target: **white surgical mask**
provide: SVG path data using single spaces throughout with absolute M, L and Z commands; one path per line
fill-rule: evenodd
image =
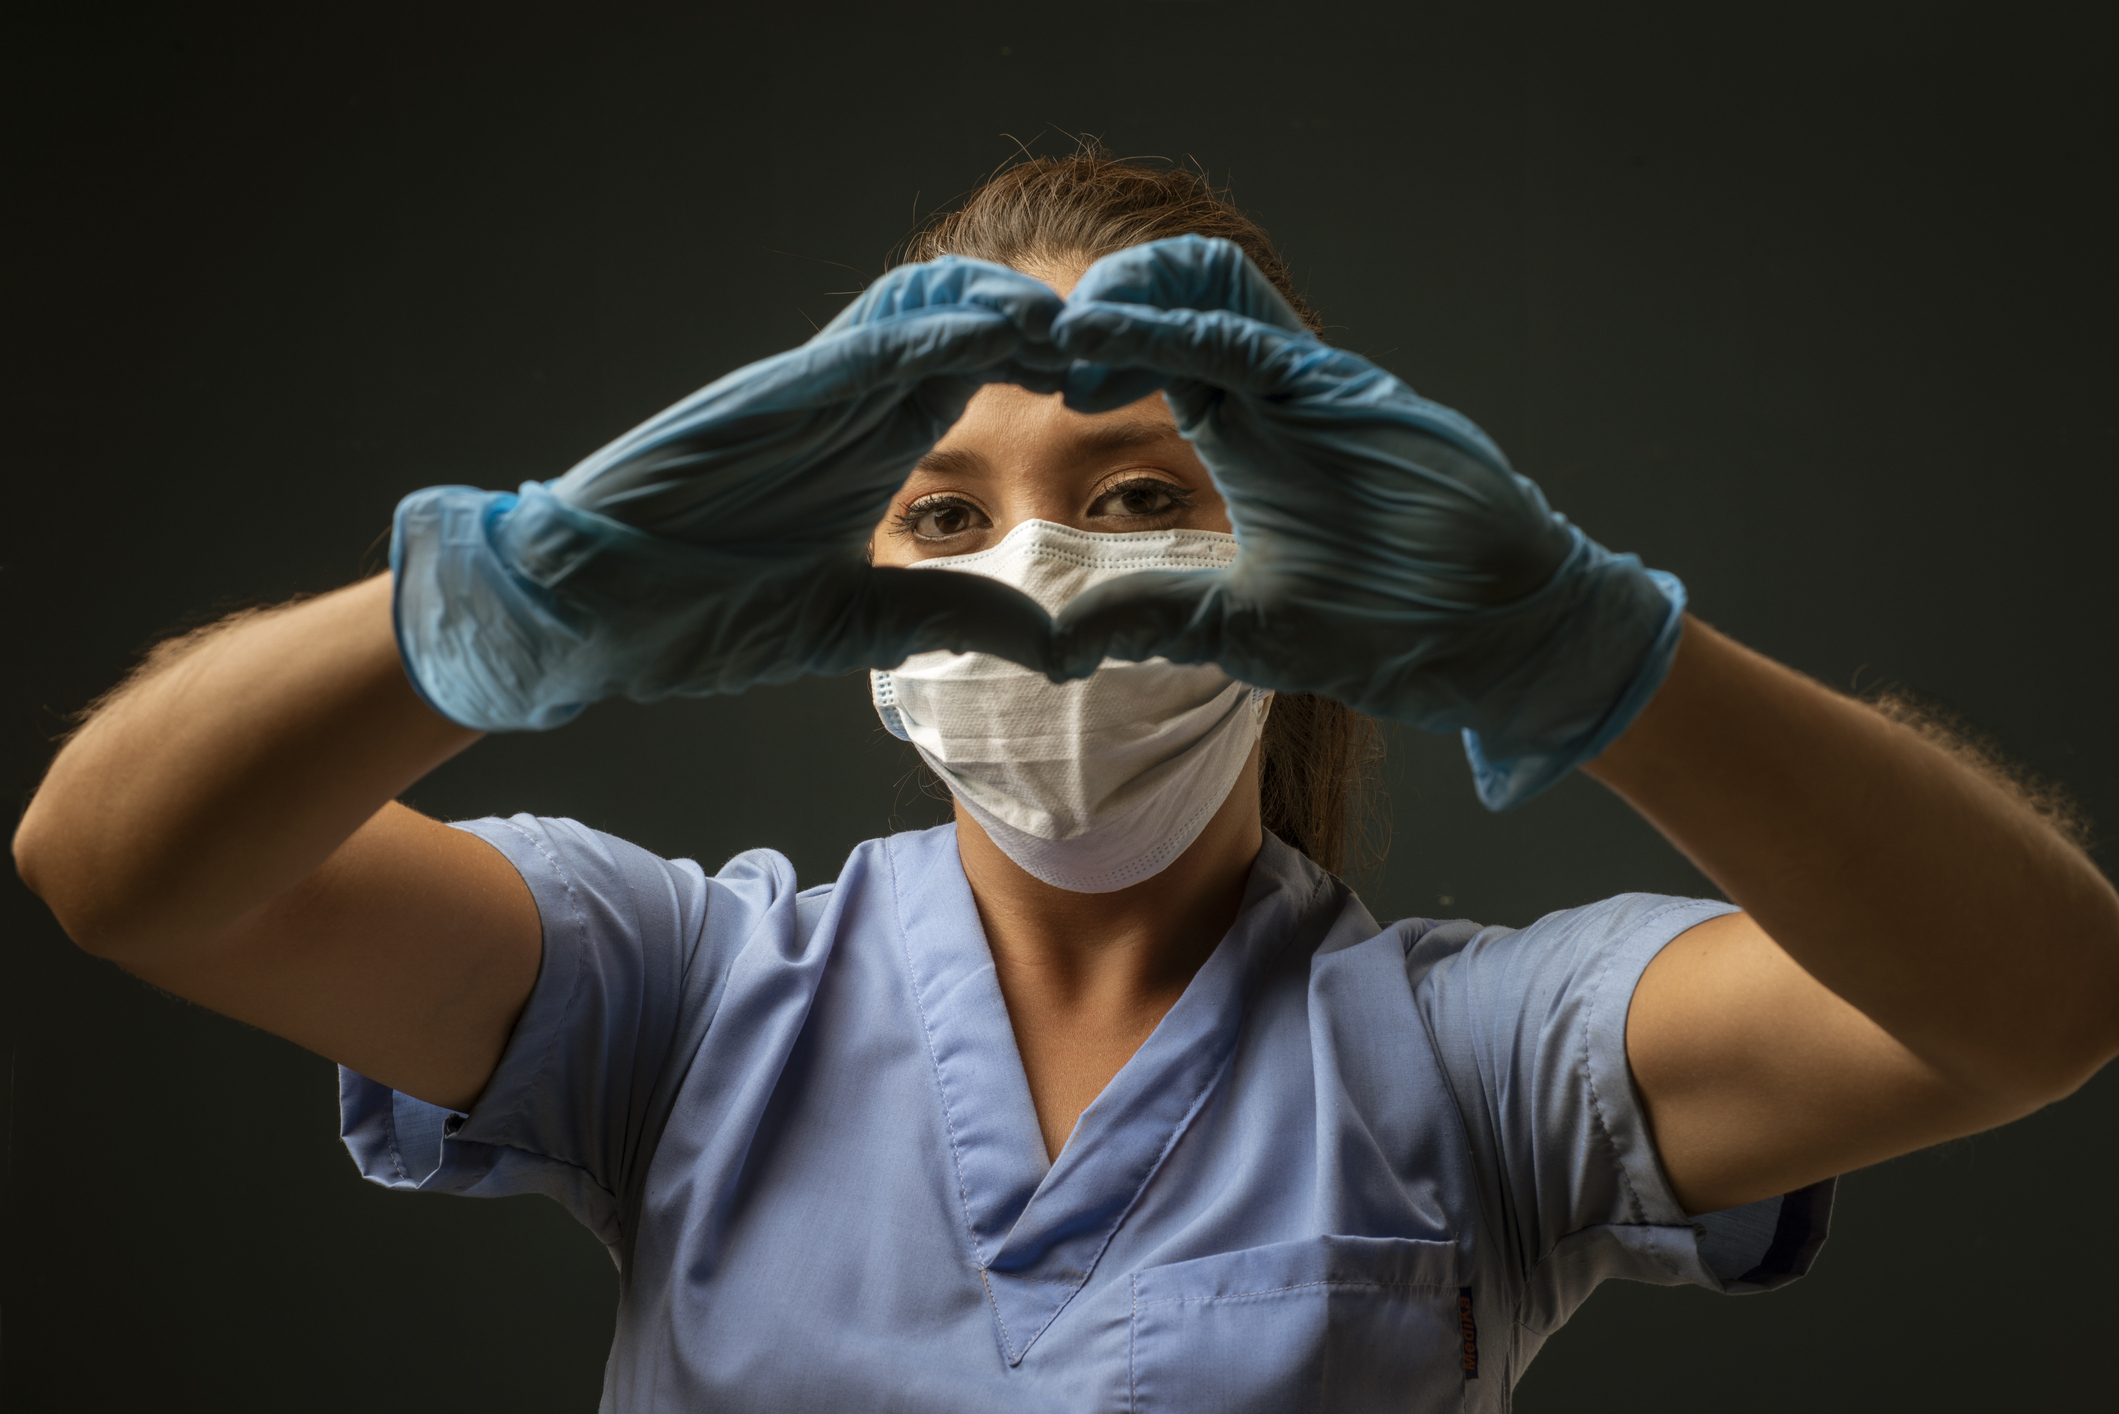
M 1225 799 L 1262 731 L 1271 693 L 1235 682 L 1217 666 L 1107 660 L 1089 678 L 1053 685 L 1042 674 L 991 655 L 930 652 L 871 675 L 873 700 L 887 730 L 915 745 L 923 759 L 1006 855 L 1036 878 L 1071 892 L 1115 891 L 1156 874 L 1190 846 Z M 1025 592 L 1051 614 L 1092 585 L 1142 570 L 1212 570 L 1229 565 L 1238 550 L 1233 535 L 1187 530 L 1100 535 L 1034 519 L 1018 525 L 995 547 L 975 553 L 926 561 L 914 566 L 986 575 Z

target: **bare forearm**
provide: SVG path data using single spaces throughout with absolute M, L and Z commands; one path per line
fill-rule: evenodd
M 82 945 L 114 956 L 211 935 L 275 898 L 312 872 L 386 802 L 477 736 L 435 715 L 412 692 L 400 667 L 390 621 L 390 588 L 387 575 L 207 635 L 115 697 L 65 746 L 28 809 L 14 842 L 18 869 Z
M 1667 683 L 1635 725 L 1588 770 L 1654 822 L 1809 973 L 1929 1063 L 1971 1085 L 2046 1099 L 2072 1088 L 2119 1049 L 2119 898 L 2086 858 L 2008 787 L 1912 731 L 1688 620 L 1686 639 Z

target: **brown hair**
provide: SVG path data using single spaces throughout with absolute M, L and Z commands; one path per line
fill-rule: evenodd
M 899 253 L 903 261 L 922 261 L 949 254 L 985 259 L 1037 273 L 1084 263 L 1121 249 L 1184 233 L 1225 238 L 1238 245 L 1313 331 L 1322 332 L 1321 320 L 1294 286 L 1290 270 L 1262 227 L 1236 207 L 1200 170 L 1120 160 L 1086 140 L 1075 154 L 1063 157 L 1030 157 L 1000 171 L 909 239 Z M 1380 736 L 1371 720 L 1327 697 L 1285 693 L 1276 695 L 1263 735 L 1260 785 L 1263 822 L 1273 833 L 1330 872 L 1368 864 L 1379 851 L 1370 829 L 1379 801 Z

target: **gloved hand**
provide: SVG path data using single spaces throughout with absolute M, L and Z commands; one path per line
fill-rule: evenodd
M 1128 575 L 1083 594 L 1058 619 L 1070 672 L 1103 655 L 1215 663 L 1253 686 L 1327 694 L 1365 713 L 1435 731 L 1462 730 L 1482 801 L 1495 810 L 1518 804 L 1603 750 L 1647 703 L 1674 657 L 1684 596 L 1678 581 L 1600 547 L 1554 512 L 1478 427 L 1359 357 L 1321 343 L 1231 242 L 1187 236 L 1120 251 L 1089 267 L 1053 327 L 1053 342 L 1080 360 L 1064 388 L 1069 406 L 1092 413 L 1124 405 L 1160 387 L 1224 496 L 1241 551 L 1227 570 Z
M 411 494 L 398 507 L 391 555 L 398 639 L 409 677 L 428 703 L 457 723 L 489 730 L 556 727 L 599 698 L 715 694 L 804 675 L 895 665 L 916 651 L 981 649 L 1039 669 L 1050 667 L 1051 620 L 1029 597 L 989 579 L 870 567 L 863 546 L 893 493 L 983 383 L 1005 379 L 1042 392 L 1057 391 L 1066 361 L 1045 339 L 1061 301 L 1045 284 L 1000 265 L 951 257 L 891 270 L 804 346 L 728 374 L 547 483 L 525 482 L 517 495 L 443 486 Z

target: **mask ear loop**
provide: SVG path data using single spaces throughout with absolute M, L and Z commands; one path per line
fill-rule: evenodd
M 886 730 L 901 741 L 911 742 L 897 700 L 893 676 L 889 671 L 871 670 L 871 687 L 872 701 Z

